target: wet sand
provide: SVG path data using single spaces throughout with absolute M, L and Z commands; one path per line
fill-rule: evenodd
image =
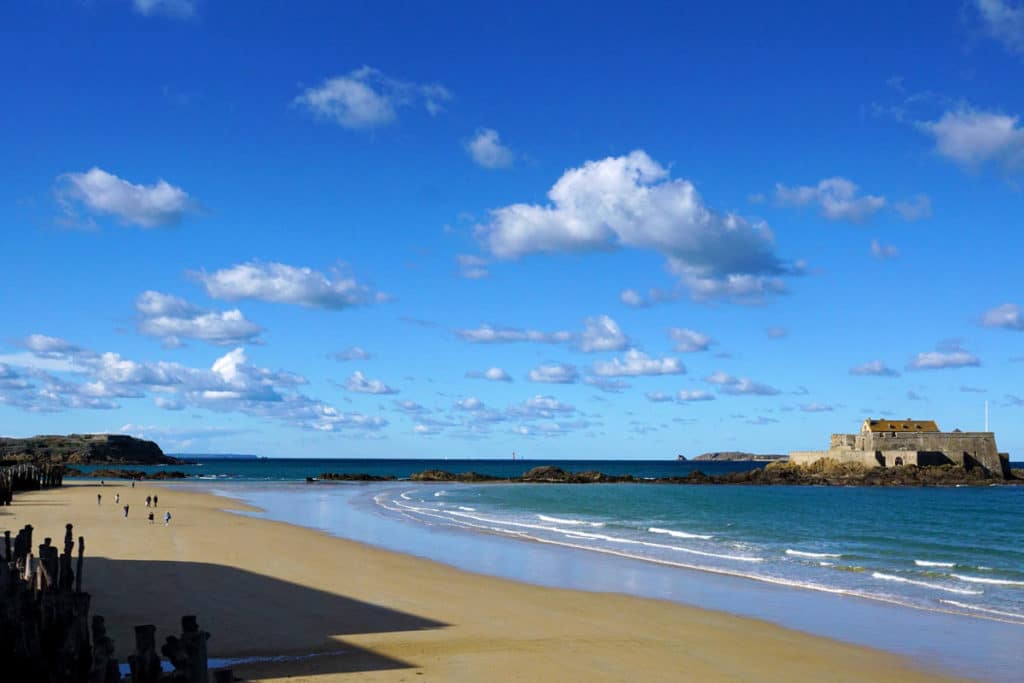
M 758 620 L 632 596 L 553 589 L 464 572 L 442 564 L 349 541 L 304 528 L 225 512 L 245 508 L 236 501 L 165 485 L 155 486 L 107 481 L 106 485 L 76 484 L 59 489 L 17 495 L 14 507 L 0 509 L 0 531 L 33 524 L 38 544 L 45 535 L 60 540 L 67 521 L 86 539 L 85 589 L 93 594 L 93 613 L 104 615 L 122 662 L 132 650 L 134 624 L 156 623 L 158 639 L 178 632 L 180 616 L 194 613 L 210 637 L 211 658 L 294 657 L 285 661 L 238 664 L 233 667 L 245 680 L 338 681 L 936 681 L 942 678 L 898 656 L 810 635 Z M 160 497 L 155 524 L 147 523 L 146 495 Z M 162 524 L 165 510 L 173 513 L 169 527 Z M 123 504 L 130 504 L 129 518 L 123 518 Z

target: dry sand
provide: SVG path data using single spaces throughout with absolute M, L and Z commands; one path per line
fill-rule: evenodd
M 86 539 L 85 589 L 93 594 L 93 613 L 104 615 L 123 662 L 133 647 L 133 625 L 155 623 L 159 641 L 178 630 L 180 616 L 193 613 L 212 636 L 208 644 L 212 658 L 334 653 L 281 662 L 235 665 L 235 672 L 247 680 L 340 681 L 934 681 L 942 679 L 894 655 L 825 639 L 752 619 L 637 597 L 550 589 L 464 572 L 444 565 L 336 538 L 315 531 L 225 512 L 244 508 L 234 500 L 162 486 L 107 482 L 16 495 L 14 506 L 0 509 L 0 531 L 33 524 L 37 544 L 47 535 L 59 544 L 67 521 Z M 146 495 L 161 497 L 155 525 L 147 524 Z M 128 520 L 114 501 L 115 493 L 131 506 Z M 162 513 L 169 509 L 174 516 L 169 527 L 163 526 Z

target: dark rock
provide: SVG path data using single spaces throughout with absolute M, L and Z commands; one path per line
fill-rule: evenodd
M 44 435 L 21 439 L 0 437 L 0 463 L 32 462 L 39 464 L 131 464 L 142 465 L 181 464 L 180 460 L 164 455 L 157 443 L 119 434 L 72 434 L 68 435 Z
M 315 478 L 307 477 L 307 482 L 319 480 L 338 481 L 362 481 L 366 482 L 383 481 L 392 481 L 397 478 L 393 476 L 381 476 L 362 473 L 322 473 Z

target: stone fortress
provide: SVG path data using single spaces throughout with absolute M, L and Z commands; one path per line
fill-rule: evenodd
M 968 470 L 979 466 L 994 476 L 1005 478 L 1010 476 L 1008 454 L 998 452 L 993 432 L 942 432 L 934 420 L 917 420 L 873 419 L 865 419 L 858 434 L 832 434 L 828 451 L 795 451 L 790 453 L 789 462 L 806 466 L 827 457 L 844 464 L 856 463 L 868 467 L 956 465 Z

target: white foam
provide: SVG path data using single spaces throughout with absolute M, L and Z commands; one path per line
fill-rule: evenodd
M 914 562 L 916 566 L 925 567 L 936 567 L 951 568 L 956 566 L 956 564 L 952 562 L 926 561 L 928 560 L 916 560 L 915 558 Z
M 598 528 L 606 526 L 603 522 L 593 522 L 581 520 L 561 518 L 539 514 L 538 513 L 537 518 L 546 522 L 574 526 L 588 526 Z
M 873 572 L 872 577 L 877 579 L 910 584 L 926 588 L 964 595 L 981 595 L 984 591 L 975 591 L 955 588 L 939 584 L 916 580 L 898 576 L 877 572 Z
M 665 534 L 677 538 L 682 538 L 701 539 L 708 540 L 714 537 L 711 535 L 704 535 L 653 527 L 648 528 L 648 532 L 658 534 Z
M 438 491 L 433 494 L 435 497 L 439 497 L 447 495 L 447 492 L 443 490 L 439 491 Z
M 826 566 L 824 567 L 834 566 L 835 563 L 831 562 L 823 561 L 818 562 L 819 566 Z
M 816 553 L 789 549 L 785 549 L 785 555 L 816 559 L 831 558 L 841 558 L 842 554 L 832 553 Z
M 1024 620 L 1024 614 L 995 610 L 952 600 L 940 599 L 940 602 L 961 608 L 966 609 L 1017 620 Z
M 1024 581 L 1018 581 L 968 576 L 952 573 L 951 576 L 962 581 L 973 583 L 978 583 L 995 585 L 1018 586 L 1024 586 Z
M 458 506 L 458 509 L 464 511 L 472 512 L 476 511 L 476 509 L 472 507 L 462 506 Z

